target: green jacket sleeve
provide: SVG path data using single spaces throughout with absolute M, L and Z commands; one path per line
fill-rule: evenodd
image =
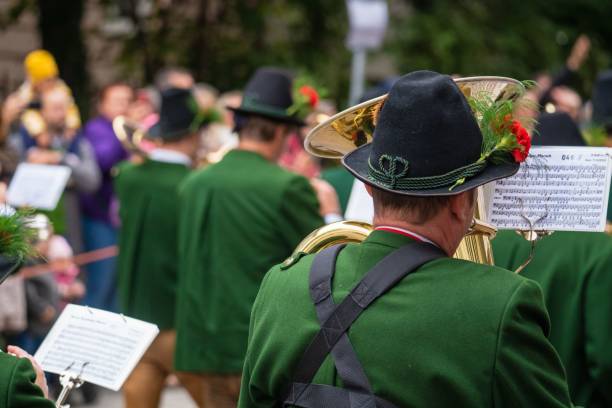
M 265 304 L 264 295 L 267 280 L 273 271 L 278 266 L 275 266 L 267 273 L 262 281 L 261 288 L 258 294 L 251 310 L 250 322 L 249 327 L 248 346 L 243 367 L 239 400 L 237 408 L 273 408 L 277 406 L 277 401 L 264 390 L 259 388 L 252 369 L 252 364 L 259 350 L 254 350 L 251 346 L 253 337 L 255 333 L 257 322 L 257 314 L 261 303 Z M 270 376 L 266 378 L 270 381 Z
M 35 383 L 36 375 L 30 362 L 26 359 L 18 358 L 15 364 L 12 372 L 10 376 L 7 391 L 7 398 L 4 407 L 9 408 L 54 408 L 54 403 L 44 397 L 42 391 Z M 0 408 L 4 406 L 0 404 Z
M 559 357 L 547 337 L 550 325 L 540 288 L 534 281 L 524 280 L 519 285 L 506 305 L 499 327 L 496 357 L 494 364 L 493 397 L 495 407 L 572 407 L 563 367 Z
M 606 400 L 607 406 L 612 406 L 612 303 L 609 298 L 612 293 L 612 251 L 608 245 L 606 253 L 599 256 L 592 270 L 587 279 L 584 310 L 585 328 L 585 350 L 589 374 L 594 387 L 594 393 L 599 394 L 602 400 Z
M 315 194 L 310 184 L 307 179 L 301 176 L 294 176 L 284 192 L 280 208 L 280 219 L 282 224 L 280 231 L 292 249 L 295 248 L 304 237 L 314 230 L 322 226 L 324 222 L 319 212 L 319 205 Z

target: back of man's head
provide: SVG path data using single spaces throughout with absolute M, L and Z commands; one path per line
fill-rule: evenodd
M 244 140 L 245 139 L 265 143 L 269 143 L 273 141 L 279 129 L 281 129 L 284 136 L 293 130 L 292 126 L 260 116 L 252 115 L 238 118 L 241 123 L 239 133 L 239 138 Z
M 401 220 L 414 225 L 421 225 L 425 224 L 432 219 L 446 207 L 450 204 L 450 196 L 433 196 L 423 197 L 411 196 L 385 191 L 378 188 L 372 187 L 372 195 L 374 206 L 375 219 L 380 220 Z

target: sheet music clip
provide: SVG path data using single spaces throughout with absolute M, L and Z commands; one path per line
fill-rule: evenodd
M 90 362 L 83 363 L 81 367 L 80 372 L 77 374 L 70 372 L 71 369 L 75 363 L 73 361 L 65 370 L 65 371 L 60 377 L 60 383 L 63 387 L 58 398 L 56 402 L 56 408 L 70 408 L 70 404 L 64 404 L 67 400 L 69 395 L 74 389 L 78 389 L 84 384 L 84 380 L 82 379 L 82 375 L 85 368 Z
M 531 243 L 530 253 L 526 261 L 518 267 L 514 272 L 518 274 L 522 272 L 529 264 L 532 260 L 534 256 L 535 252 L 535 248 L 538 241 L 544 237 L 550 235 L 555 231 L 541 230 L 536 230 L 535 227 L 536 224 L 544 219 L 548 216 L 548 208 L 546 208 L 546 213 L 542 216 L 533 221 L 526 216 L 523 211 L 520 215 L 526 222 L 529 226 L 529 230 L 516 230 L 517 234 L 521 235 L 523 238 Z

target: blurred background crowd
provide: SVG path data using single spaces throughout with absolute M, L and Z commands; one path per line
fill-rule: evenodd
M 67 301 L 116 311 L 116 279 L 113 253 L 77 258 L 73 255 L 113 247 L 117 242 L 117 205 L 112 186 L 113 168 L 124 160 L 137 160 L 139 155 L 118 139 L 111 122 L 121 114 L 145 130 L 156 123 L 160 106 L 160 92 L 172 88 L 193 88 L 200 108 L 217 116 L 216 122 L 202 131 L 198 167 L 215 162 L 237 143 L 234 119 L 228 108 L 240 106 L 243 83 L 258 65 L 285 65 L 307 73 L 326 89 L 316 111 L 307 118 L 308 126 L 291 137 L 279 164 L 318 182 L 320 191 L 333 187 L 344 211 L 354 179 L 334 162 L 324 162 L 305 153 L 302 142 L 308 130 L 348 105 L 350 52 L 345 49 L 346 11 L 343 2 L 324 1 L 150 0 L 73 0 L 51 1 L 0 0 L 0 200 L 19 163 L 60 164 L 70 167 L 73 175 L 57 209 L 37 215 L 39 259 L 32 259 L 23 275 L 28 277 L 22 297 L 9 282 L 0 287 L 0 336 L 33 354 Z M 538 131 L 533 134 L 539 145 L 612 145 L 612 71 L 605 70 L 612 65 L 612 3 L 601 1 L 567 1 L 499 2 L 390 0 L 389 30 L 382 48 L 371 53 L 366 72 L 368 86 L 361 100 L 385 94 L 400 73 L 425 68 L 456 75 L 503 75 L 536 81 L 527 96 L 537 105 Z M 51 261 L 52 269 L 35 267 Z

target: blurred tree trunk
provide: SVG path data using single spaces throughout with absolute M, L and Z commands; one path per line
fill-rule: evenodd
M 57 61 L 61 76 L 71 89 L 84 120 L 90 115 L 90 91 L 89 74 L 87 68 L 87 56 L 81 26 L 86 0 L 37 0 L 39 13 L 38 26 L 42 47 L 52 53 Z
M 209 54 L 208 41 L 208 35 L 207 37 L 209 23 L 212 23 L 208 17 L 209 0 L 198 0 L 198 10 L 195 21 L 195 32 L 193 36 L 193 48 L 194 52 L 189 55 L 189 67 L 197 78 L 206 78 L 207 70 L 207 58 Z
M 142 57 L 142 62 L 143 78 L 146 84 L 153 81 L 155 70 L 149 48 L 149 43 L 145 28 L 145 23 L 138 13 L 138 0 L 127 0 L 123 3 L 126 7 L 126 12 L 135 28 L 135 40 L 140 45 L 139 49 Z

